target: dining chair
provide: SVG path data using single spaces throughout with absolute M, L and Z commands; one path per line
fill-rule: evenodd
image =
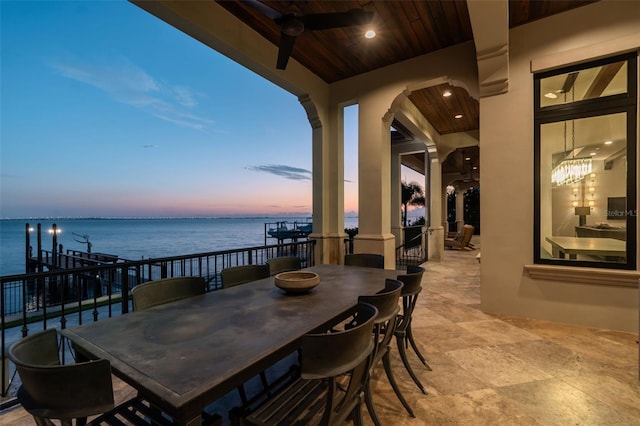
M 269 266 L 266 264 L 253 264 L 249 265 L 245 265 L 230 267 L 222 269 L 221 273 L 222 287 L 223 289 L 269 277 Z
M 423 393 L 427 394 L 426 390 L 417 377 L 408 360 L 406 350 L 410 345 L 422 363 L 428 370 L 432 370 L 424 357 L 420 352 L 414 339 L 411 326 L 413 313 L 417 302 L 418 296 L 422 289 L 422 279 L 424 271 L 423 267 L 408 265 L 406 274 L 397 275 L 397 279 L 404 284 L 401 294 L 402 302 L 402 311 L 398 318 L 395 334 L 398 348 L 401 359 L 406 369 L 413 380 Z
M 368 267 L 375 268 L 384 269 L 384 256 L 379 254 L 365 253 L 360 253 L 356 254 L 346 254 L 344 260 L 344 264 L 349 266 L 353 266 Z
M 59 356 L 58 334 L 56 329 L 48 329 L 23 338 L 12 345 L 8 351 L 8 357 L 16 367 L 21 383 L 17 393 L 17 399 L 25 410 L 34 417 L 36 424 L 40 426 L 53 426 L 51 419 L 59 420 L 62 426 L 79 425 L 85 425 L 88 417 L 99 415 L 90 424 L 124 424 L 115 417 L 125 411 L 129 412 L 129 421 L 138 424 L 151 419 L 132 407 L 143 405 L 141 398 L 136 397 L 116 406 L 114 402 L 110 361 L 103 359 L 99 359 L 65 365 L 61 364 Z
M 201 277 L 192 276 L 194 277 L 176 277 L 160 279 L 151 281 L 135 286 L 132 290 L 133 307 L 134 311 L 140 311 L 155 306 L 160 305 L 185 298 L 206 293 L 206 281 Z
M 301 268 L 301 260 L 299 257 L 291 256 L 285 257 L 279 257 L 267 259 L 267 264 L 269 267 L 269 272 L 271 276 L 273 276 L 279 273 L 284 272 L 300 270 Z
M 378 311 L 374 327 L 374 346 L 370 373 L 382 361 L 385 373 L 396 395 L 410 416 L 416 417 L 411 407 L 405 399 L 400 390 L 395 379 L 391 366 L 390 347 L 391 340 L 394 336 L 398 315 L 400 309 L 398 304 L 403 286 L 402 281 L 391 279 L 386 279 L 384 288 L 380 291 L 373 295 L 364 295 L 359 297 L 358 301 L 364 303 L 368 303 L 376 307 Z M 366 381 L 365 392 L 365 400 L 368 411 L 373 422 L 377 426 L 381 425 L 373 404 L 373 402 L 370 379 Z
M 359 303 L 347 314 L 351 317 L 344 322 L 350 327 L 330 327 L 335 332 L 321 332 L 303 335 L 301 346 L 301 373 L 298 379 L 280 391 L 250 413 L 244 420 L 246 425 L 318 425 L 327 426 L 342 425 L 348 418 L 352 419 L 355 425 L 362 425 L 362 415 L 361 410 L 364 388 L 367 381 L 372 351 L 374 347 L 372 336 L 377 309 L 370 304 Z

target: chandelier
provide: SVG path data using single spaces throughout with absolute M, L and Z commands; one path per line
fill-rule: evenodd
M 578 159 L 574 159 L 564 160 L 551 171 L 552 182 L 558 185 L 566 185 L 581 181 L 586 175 L 590 175 L 592 172 L 592 158 L 580 158 Z
M 551 175 L 552 183 L 559 185 L 563 185 L 572 184 L 581 181 L 587 175 L 592 173 L 592 158 L 574 158 L 575 148 L 575 121 L 571 119 L 571 158 L 561 161 L 560 164 L 553 168 Z M 564 94 L 566 104 L 566 99 L 567 91 L 570 91 L 572 95 L 572 101 L 574 101 L 575 91 L 574 83 L 578 72 L 569 74 L 562 90 Z M 563 133 L 564 147 L 563 153 L 567 158 L 567 121 L 564 121 L 564 129 Z

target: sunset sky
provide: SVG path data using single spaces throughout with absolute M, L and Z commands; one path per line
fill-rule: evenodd
M 126 1 L 1 1 L 1 149 L 0 218 L 51 217 L 178 217 L 191 216 L 311 214 L 311 130 L 305 112 L 294 96 Z M 346 110 L 345 159 L 345 211 L 357 211 L 356 121 L 357 106 Z

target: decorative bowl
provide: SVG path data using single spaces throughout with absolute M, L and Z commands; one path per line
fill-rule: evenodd
M 313 272 L 299 271 L 290 271 L 284 272 L 275 275 L 274 280 L 274 285 L 288 293 L 299 294 L 308 292 L 319 284 L 319 275 Z

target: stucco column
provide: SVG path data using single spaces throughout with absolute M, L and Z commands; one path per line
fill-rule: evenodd
M 391 200 L 390 205 L 391 227 L 391 231 L 395 237 L 397 247 L 403 243 L 402 223 L 401 212 L 402 195 L 401 184 L 401 152 L 393 147 L 391 154 Z
M 431 204 L 431 225 L 429 226 L 428 249 L 428 256 L 429 260 L 439 260 L 443 259 L 444 253 L 444 241 L 445 231 L 443 225 L 443 209 L 442 170 L 441 163 L 435 155 L 431 158 L 430 167 L 430 188 L 428 196 Z
M 393 98 L 387 100 L 382 96 L 371 94 L 359 100 L 359 108 L 358 127 L 359 131 L 358 142 L 359 231 L 354 240 L 354 253 L 375 253 L 385 255 L 385 269 L 395 269 L 395 238 L 390 229 L 391 225 L 390 209 L 391 205 L 391 161 L 390 128 L 393 115 L 387 112 Z
M 308 237 L 316 241 L 314 252 L 315 264 L 343 264 L 344 252 L 344 205 L 344 158 L 343 121 L 342 108 L 332 107 L 319 108 L 308 96 L 303 96 L 298 99 L 306 111 L 312 130 L 312 155 L 313 165 L 312 169 L 313 187 L 313 231 Z M 323 115 L 320 111 L 326 111 Z
M 464 224 L 464 194 L 466 190 L 460 187 L 456 187 L 456 226 L 460 223 Z M 461 231 L 461 227 L 460 229 L 456 229 L 457 231 Z

